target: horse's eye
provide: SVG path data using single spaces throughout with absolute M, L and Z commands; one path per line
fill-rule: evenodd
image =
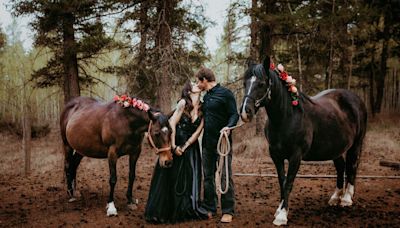
M 258 86 L 260 88 L 264 87 L 266 84 L 267 83 L 262 82 L 264 83 L 259 83 Z

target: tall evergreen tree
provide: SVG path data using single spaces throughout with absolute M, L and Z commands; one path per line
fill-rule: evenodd
M 193 69 L 200 66 L 208 57 L 205 50 L 204 37 L 206 27 L 209 25 L 209 21 L 204 17 L 204 8 L 200 5 L 193 5 L 187 2 L 174 0 L 174 1 L 149 0 L 143 2 L 125 13 L 119 23 L 125 34 L 130 47 L 124 55 L 129 56 L 124 66 L 115 68 L 121 75 L 128 75 L 128 92 L 133 93 L 144 98 L 151 99 L 167 110 L 169 110 L 171 105 L 171 99 L 175 94 L 168 95 L 170 91 L 174 91 L 180 89 L 180 85 L 188 78 L 193 75 Z
M 38 87 L 44 87 L 57 85 L 63 88 L 65 103 L 72 98 L 80 95 L 81 86 L 80 83 L 91 83 L 91 76 L 86 74 L 85 65 L 89 60 L 97 55 L 102 50 L 108 47 L 112 44 L 112 39 L 107 36 L 103 28 L 101 16 L 118 9 L 123 5 L 116 1 L 98 0 L 94 1 L 88 0 L 61 0 L 57 1 L 43 0 L 13 0 L 14 15 L 33 15 L 34 18 L 31 25 L 35 32 L 35 45 L 47 47 L 53 52 L 53 57 L 44 68 L 39 69 L 32 76 Z

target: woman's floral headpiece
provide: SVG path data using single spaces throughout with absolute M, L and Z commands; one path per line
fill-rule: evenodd
M 297 87 L 295 86 L 296 82 L 296 80 L 290 76 L 288 74 L 284 69 L 283 65 L 282 64 L 278 64 L 277 69 L 279 76 L 280 79 L 286 82 L 286 86 L 288 87 L 288 91 L 292 92 L 291 93 L 292 102 L 291 102 L 293 106 L 297 106 L 299 103 L 298 99 L 298 95 L 299 95 Z M 273 70 L 275 70 L 275 66 L 272 62 L 269 67 Z
M 150 106 L 141 100 L 139 99 L 130 97 L 126 95 L 120 95 L 122 96 L 115 95 L 113 99 L 115 103 L 121 104 L 120 105 L 125 108 L 132 107 L 133 107 L 146 112 L 150 109 Z

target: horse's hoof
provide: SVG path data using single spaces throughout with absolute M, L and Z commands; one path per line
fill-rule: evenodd
M 345 193 L 341 199 L 340 198 L 341 203 L 340 201 L 340 206 L 345 207 L 347 207 L 352 206 L 353 202 L 352 199 L 352 195 L 348 193 Z
M 331 198 L 328 203 L 330 206 L 334 206 L 338 205 L 338 204 L 340 200 L 339 198 Z
M 279 226 L 283 225 L 287 225 L 288 220 L 287 217 L 287 213 L 286 209 L 283 209 L 279 211 L 278 214 L 277 213 L 273 222 L 273 224 Z
M 343 193 L 342 189 L 340 189 L 336 188 L 335 191 L 328 202 L 329 205 L 331 206 L 335 206 L 339 204 Z
M 114 202 L 110 202 L 109 204 L 108 202 L 106 209 L 107 207 L 107 216 L 115 216 L 119 215 L 117 213 L 117 209 L 115 207 Z
M 351 199 L 350 200 L 346 199 L 341 199 L 340 206 L 343 207 L 348 207 L 352 206 L 353 203 Z
M 133 203 L 129 204 L 128 204 L 127 208 L 128 206 L 128 209 L 132 211 L 137 209 L 138 208 L 137 204 Z
M 67 201 L 70 203 L 77 201 L 77 198 L 73 197 L 72 197 Z
M 287 219 L 281 219 L 275 218 L 273 222 L 274 225 L 279 226 L 283 225 L 287 225 Z

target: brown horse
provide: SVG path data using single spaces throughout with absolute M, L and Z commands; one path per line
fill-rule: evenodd
M 288 203 L 289 195 L 292 189 L 294 181 L 302 160 L 314 161 L 333 160 L 337 173 L 337 179 L 336 188 L 328 203 L 332 205 L 351 206 L 353 202 L 354 188 L 357 169 L 360 159 L 363 140 L 366 133 L 367 115 L 366 106 L 358 96 L 348 90 L 340 89 L 333 89 L 324 91 L 311 98 L 298 91 L 294 85 L 295 81 L 284 71 L 282 65 L 278 70 L 270 69 L 270 59 L 266 58 L 262 64 L 250 64 L 244 76 L 245 94 L 241 109 L 242 121 L 247 122 L 251 120 L 259 108 L 265 107 L 268 117 L 268 125 L 265 129 L 266 137 L 269 143 L 269 152 L 277 171 L 280 188 L 280 204 L 275 214 L 274 225 L 287 225 Z M 285 158 L 288 162 L 287 176 L 285 174 Z M 346 182 L 343 181 L 346 174 Z
M 128 102 L 125 108 L 123 102 L 117 102 L 101 103 L 92 98 L 82 97 L 78 97 L 68 102 L 60 117 L 61 133 L 64 147 L 65 159 L 65 171 L 67 183 L 68 193 L 71 197 L 70 201 L 74 201 L 74 188 L 76 176 L 76 171 L 83 156 L 95 158 L 107 158 L 109 163 L 110 177 L 109 181 L 110 187 L 110 192 L 107 207 L 107 216 L 118 215 L 113 201 L 114 189 L 117 181 L 116 164 L 118 158 L 125 155 L 129 155 L 129 178 L 128 189 L 126 195 L 129 207 L 134 209 L 135 205 L 132 199 L 132 189 L 135 178 L 136 163 L 141 152 L 141 143 L 147 130 L 150 144 L 155 148 L 156 152 L 159 156 L 159 162 L 161 167 L 170 167 L 172 164 L 172 157 L 170 141 L 171 130 L 167 116 L 145 104 L 150 110 L 143 109 L 144 103 L 140 101 L 142 105 L 139 108 L 131 106 Z

